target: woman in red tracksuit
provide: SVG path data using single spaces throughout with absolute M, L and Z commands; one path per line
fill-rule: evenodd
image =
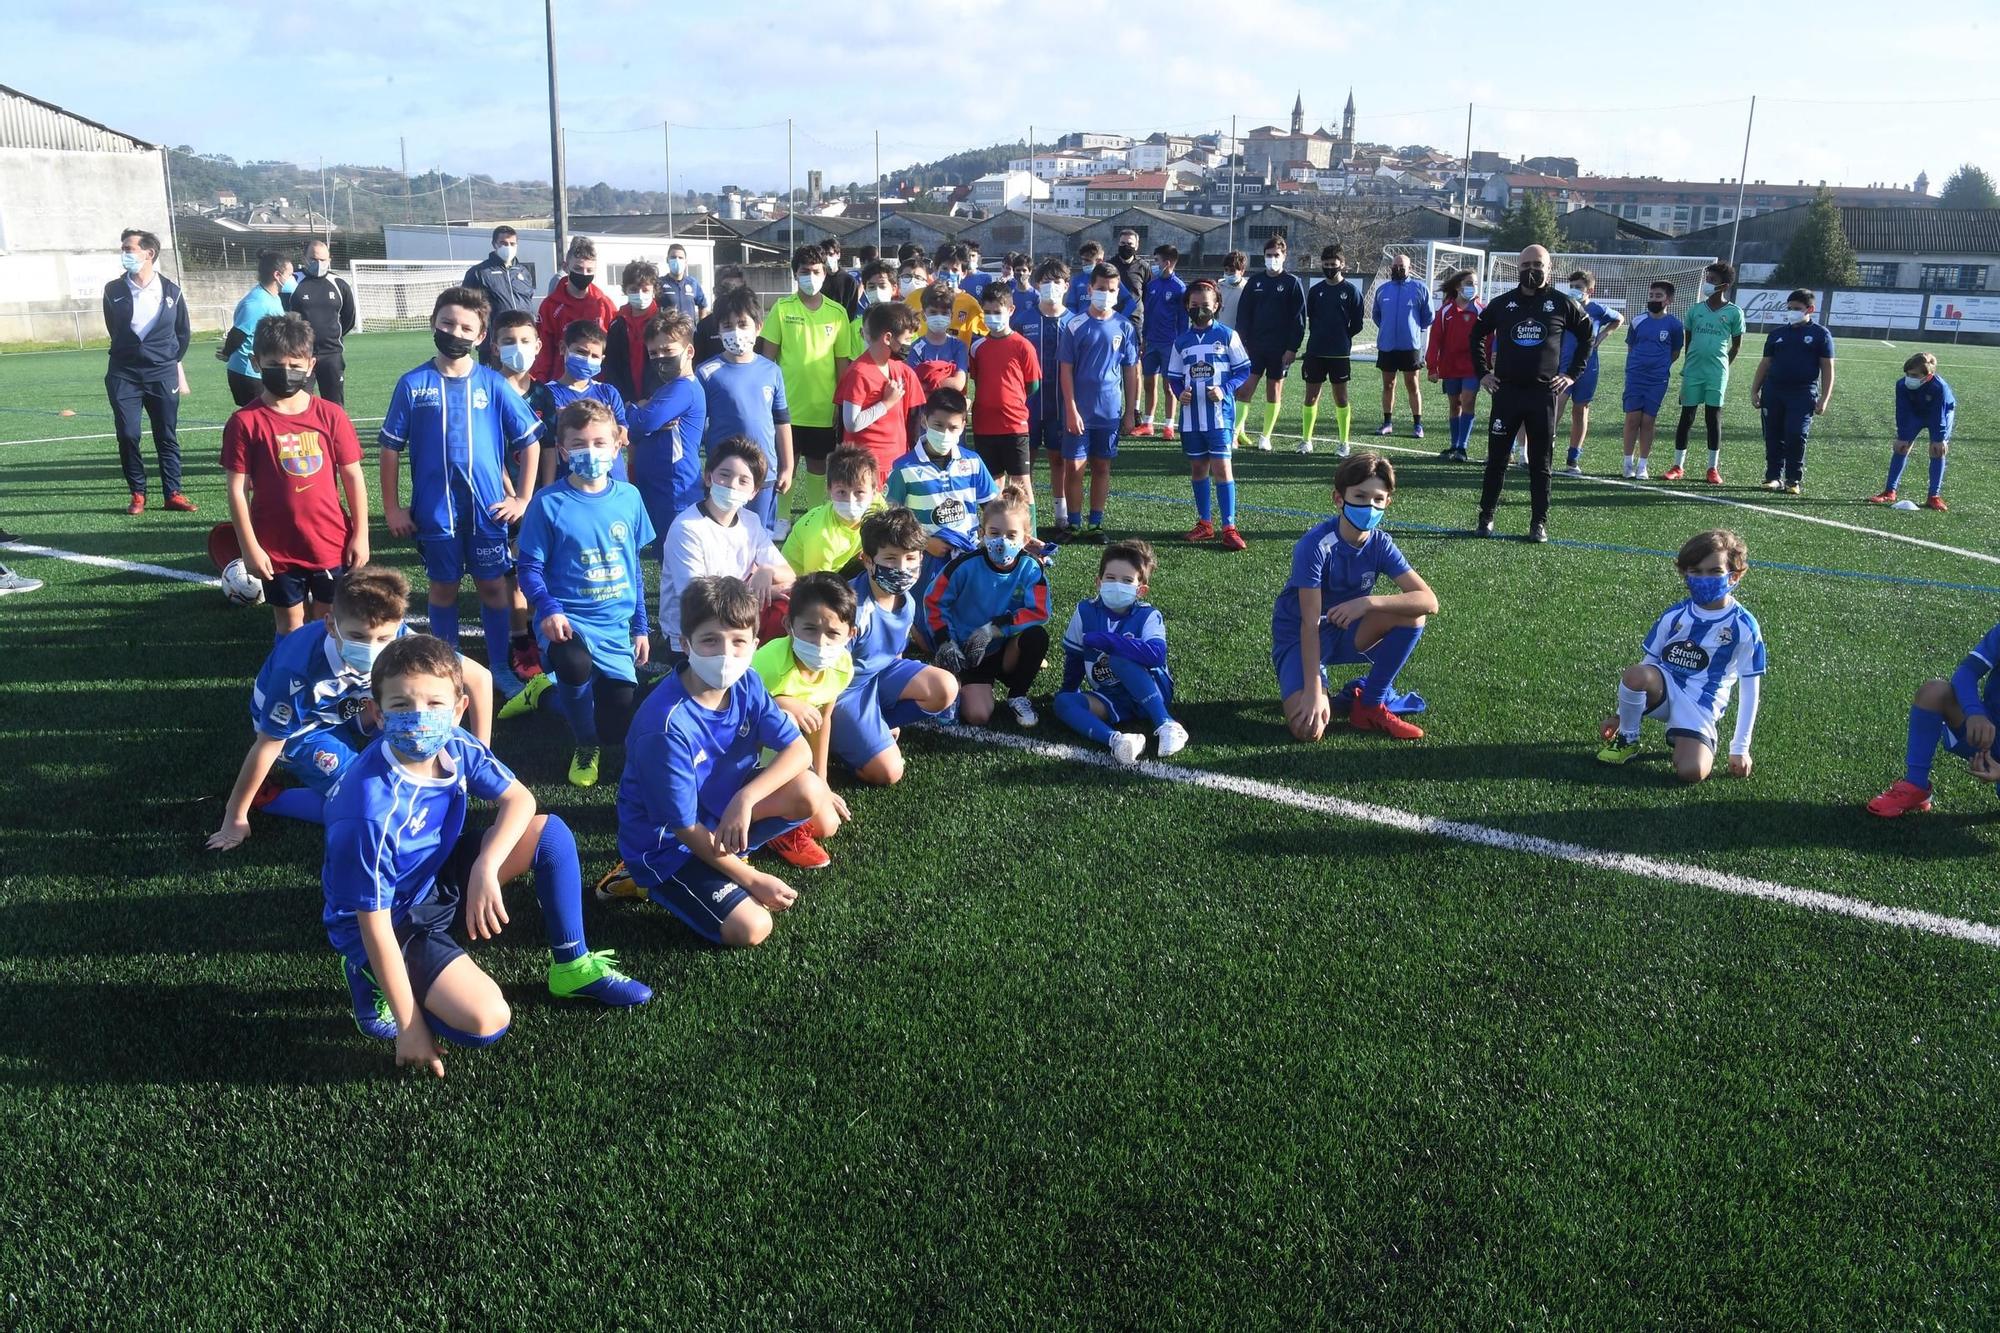
M 1445 281 L 1442 291 L 1446 300 L 1431 329 L 1426 358 L 1427 379 L 1434 383 L 1442 381 L 1449 412 L 1450 444 L 1438 457 L 1451 461 L 1466 461 L 1469 439 L 1476 416 L 1479 382 L 1473 367 L 1471 340 L 1473 326 L 1479 314 L 1477 274 L 1465 269 Z

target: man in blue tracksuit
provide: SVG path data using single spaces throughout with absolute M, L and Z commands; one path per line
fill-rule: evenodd
M 137 516 L 145 510 L 148 482 L 140 444 L 140 409 L 150 420 L 167 509 L 192 513 L 196 506 L 182 494 L 177 430 L 180 366 L 191 340 L 191 321 L 182 290 L 155 270 L 161 246 L 156 235 L 136 228 L 122 232 L 120 258 L 125 275 L 106 284 L 102 299 L 102 315 L 110 343 L 106 385 L 123 472 L 131 495 L 127 513 Z
M 1424 364 L 1425 332 L 1434 320 L 1427 285 L 1410 277 L 1407 258 L 1397 254 L 1392 260 L 1389 278 L 1376 285 L 1372 301 L 1372 317 L 1377 327 L 1377 366 L 1382 375 L 1382 423 L 1376 433 L 1381 436 L 1392 435 L 1396 374 L 1402 372 L 1409 396 L 1415 438 L 1423 438 L 1418 372 Z
M 1266 382 L 1266 413 L 1256 448 L 1263 453 L 1271 450 L 1271 434 L 1280 409 L 1283 383 L 1306 332 L 1306 290 L 1299 276 L 1285 272 L 1288 248 L 1284 236 L 1273 236 L 1265 242 L 1263 270 L 1247 279 L 1238 302 L 1236 330 L 1250 360 L 1250 373 L 1238 394 L 1239 403 L 1252 401 L 1260 377 Z M 1246 441 L 1248 410 L 1238 414 L 1234 444 L 1239 447 Z
M 1766 452 L 1765 489 L 1796 495 L 1802 490 L 1804 452 L 1814 417 L 1825 413 L 1834 386 L 1835 347 L 1830 331 L 1813 319 L 1814 293 L 1803 288 L 1789 293 L 1784 324 L 1769 334 L 1752 382 L 1751 405 L 1761 413 Z
M 519 309 L 533 315 L 538 312 L 539 302 L 532 270 L 517 260 L 518 248 L 517 232 L 512 226 L 500 225 L 491 232 L 492 251 L 484 260 L 468 269 L 462 284 L 485 293 L 492 307 L 485 349 L 489 354 L 494 351 L 499 316 Z

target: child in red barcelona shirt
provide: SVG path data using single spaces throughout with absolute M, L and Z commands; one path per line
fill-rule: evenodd
M 366 488 L 357 436 L 343 408 L 308 393 L 314 370 L 314 332 L 300 315 L 289 314 L 261 319 L 253 336 L 253 355 L 264 385 L 258 396 L 231 416 L 224 429 L 221 462 L 227 474 L 231 519 L 246 568 L 262 581 L 279 639 L 331 608 L 335 582 L 344 570 L 367 563 L 369 554 Z
M 971 409 L 974 446 L 998 485 L 1019 487 L 1030 505 L 1030 532 L 1035 530 L 1029 433 L 1029 400 L 1041 383 L 1042 369 L 1033 341 L 1011 330 L 1012 296 L 1005 284 L 989 284 L 980 297 L 988 335 L 973 340 L 970 356 L 970 375 L 977 392 Z
M 918 373 L 903 358 L 920 325 L 916 313 L 900 301 L 871 303 L 862 317 L 863 351 L 850 363 L 836 386 L 835 401 L 840 410 L 845 443 L 867 449 L 876 462 L 877 477 L 887 478 L 912 445 L 911 417 L 922 407 L 927 396 Z

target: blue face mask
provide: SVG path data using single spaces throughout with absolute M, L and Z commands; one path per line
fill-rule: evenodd
M 455 711 L 445 706 L 401 711 L 386 712 L 383 717 L 384 732 L 391 746 L 403 755 L 418 759 L 430 759 L 439 752 L 456 729 Z
M 1367 504 L 1342 503 L 1342 514 L 1351 525 L 1360 531 L 1369 532 L 1379 527 L 1386 511 Z
M 136 274 L 142 266 L 142 257 L 139 253 L 131 251 L 120 251 L 120 260 L 123 270 L 127 273 Z
M 501 364 L 509 373 L 522 374 L 528 371 L 535 357 L 527 344 L 516 344 L 502 345 L 497 352 Z
M 1691 596 L 1697 604 L 1706 605 L 1720 601 L 1731 592 L 1731 579 L 1726 575 L 1706 575 L 1692 574 L 1684 576 Z
M 570 473 L 586 481 L 598 480 L 610 474 L 616 459 L 616 449 L 599 450 L 587 448 L 569 453 L 567 459 Z
M 576 353 L 568 353 L 565 358 L 565 368 L 572 379 L 586 379 L 594 377 L 601 369 L 601 358 L 595 358 Z
M 909 592 L 916 585 L 917 571 L 906 568 L 876 566 L 871 573 L 876 585 L 888 594 L 900 596 Z
M 340 638 L 337 642 L 338 653 L 344 663 L 351 669 L 365 675 L 371 673 L 376 660 L 387 645 L 351 642 Z
M 296 276 L 290 276 L 283 280 L 279 285 L 279 290 L 280 294 L 288 295 L 295 291 L 298 284 Z
M 990 560 L 997 565 L 1010 565 L 1019 557 L 1024 544 L 1011 541 L 1004 537 L 995 536 L 985 539 L 985 550 Z
M 1107 609 L 1122 612 L 1135 604 L 1139 595 L 1139 585 L 1109 580 L 1101 580 L 1098 586 L 1099 599 Z

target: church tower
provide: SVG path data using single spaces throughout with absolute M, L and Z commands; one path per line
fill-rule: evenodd
M 1301 136 L 1305 133 L 1304 126 L 1304 114 L 1302 100 L 1302 91 L 1295 96 L 1295 105 L 1291 112 L 1290 131 L 1293 136 Z
M 1344 110 L 1342 124 L 1342 140 L 1351 153 L 1355 140 L 1355 125 L 1356 111 L 1352 89 L 1350 87 Z

